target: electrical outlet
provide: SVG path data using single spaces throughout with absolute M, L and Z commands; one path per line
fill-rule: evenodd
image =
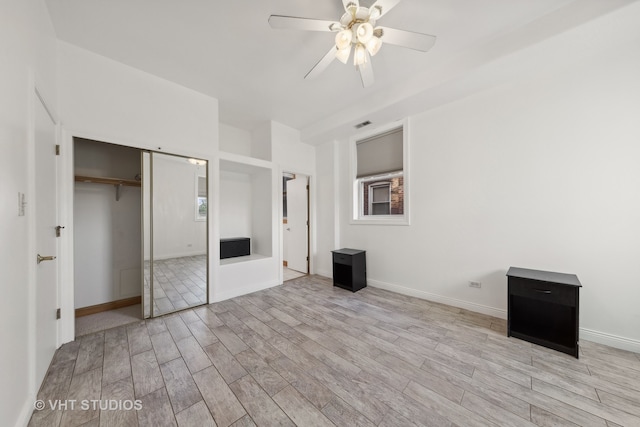
M 481 288 L 482 285 L 481 282 L 473 281 L 469 281 L 469 287 L 477 288 Z

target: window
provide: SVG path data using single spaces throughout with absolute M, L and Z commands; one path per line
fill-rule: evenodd
M 391 184 L 388 182 L 377 182 L 372 184 L 368 184 L 368 190 L 364 197 L 366 201 L 364 205 L 365 209 L 368 208 L 368 213 L 371 215 L 391 215 Z
M 408 224 L 407 175 L 407 147 L 405 127 L 405 123 L 397 123 L 384 129 L 380 129 L 376 132 L 365 134 L 353 140 L 352 170 L 354 171 L 354 208 L 353 223 L 398 224 Z
M 198 176 L 197 174 L 196 179 L 196 221 L 206 221 L 208 205 L 207 200 L 207 180 L 206 176 Z

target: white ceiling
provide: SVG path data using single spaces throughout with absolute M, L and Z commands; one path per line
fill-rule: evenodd
M 370 88 L 363 88 L 353 65 L 335 61 L 315 80 L 303 80 L 304 76 L 332 45 L 334 33 L 273 30 L 268 24 L 268 16 L 273 14 L 337 20 L 343 12 L 341 0 L 292 1 L 264 0 L 46 0 L 58 38 L 65 41 L 219 99 L 220 122 L 250 131 L 264 121 L 273 120 L 300 130 L 304 139 L 311 141 L 341 126 L 349 127 L 373 114 L 380 118 L 382 110 L 389 112 L 417 94 L 460 76 L 490 61 L 563 31 L 621 5 L 628 0 L 404 0 L 379 21 L 380 25 L 437 35 L 438 39 L 433 49 L 427 54 L 386 44 L 372 61 L 376 81 Z M 361 0 L 363 5 L 370 5 L 373 1 Z

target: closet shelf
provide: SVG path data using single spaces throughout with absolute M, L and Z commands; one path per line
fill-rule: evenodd
M 116 192 L 116 197 L 115 195 L 116 202 L 120 200 L 122 186 L 141 187 L 141 182 L 136 180 L 122 179 L 118 178 L 100 177 L 95 177 L 75 175 L 75 181 L 79 182 L 114 185 Z
M 101 184 L 120 185 L 137 187 L 141 187 L 141 183 L 140 181 L 125 179 L 117 178 L 101 177 L 97 177 L 85 176 L 75 175 L 75 181 L 78 182 L 94 183 Z

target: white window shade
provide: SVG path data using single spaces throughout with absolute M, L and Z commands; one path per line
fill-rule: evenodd
M 356 146 L 357 152 L 357 178 L 384 174 L 403 170 L 403 129 L 399 128 L 373 137 L 358 141 Z

